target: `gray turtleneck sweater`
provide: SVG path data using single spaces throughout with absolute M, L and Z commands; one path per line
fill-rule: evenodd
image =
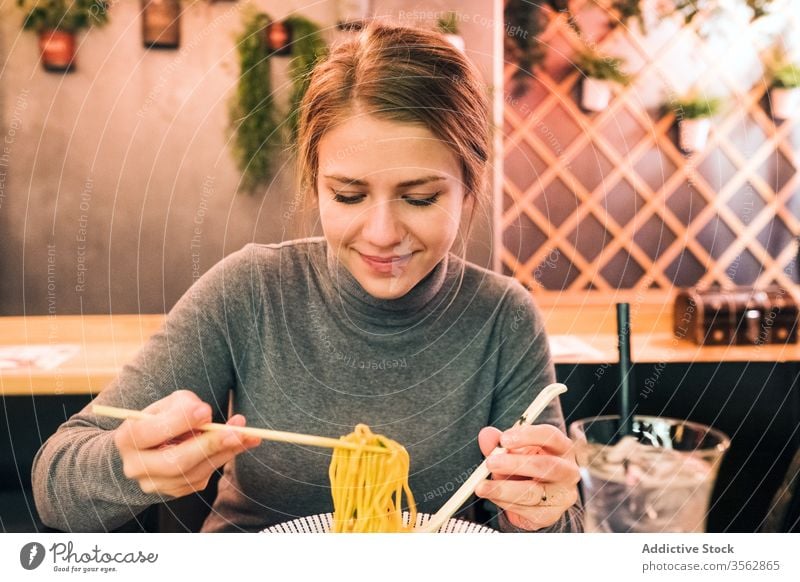
M 482 426 L 509 427 L 542 388 L 555 379 L 540 316 L 528 292 L 517 281 L 469 264 L 451 254 L 406 295 L 396 300 L 379 300 L 366 293 L 347 269 L 329 254 L 325 240 L 316 238 L 271 245 L 249 245 L 221 261 L 193 285 L 170 312 L 163 327 L 94 402 L 139 410 L 177 389 L 190 389 L 212 406 L 217 417 L 225 417 L 229 409 L 245 415 L 250 425 L 289 431 L 338 437 L 360 423 L 403 444 L 411 455 L 410 485 L 420 511 L 434 513 L 482 460 L 476 437 Z M 86 408 L 65 422 L 40 450 L 34 460 L 33 480 L 36 505 L 45 524 L 68 531 L 103 531 L 117 527 L 147 507 L 166 498 L 142 492 L 137 482 L 125 478 L 111 432 L 121 421 L 93 416 Z M 226 465 L 205 531 L 255 531 L 296 517 L 332 511 L 328 474 L 330 450 L 265 441 Z M 574 506 L 549 531 L 581 531 L 580 509 Z M 539 420 L 563 428 L 563 418 L 557 401 L 547 409 Z M 473 498 L 460 515 L 471 518 L 480 502 Z M 501 515 L 500 527 L 513 530 Z

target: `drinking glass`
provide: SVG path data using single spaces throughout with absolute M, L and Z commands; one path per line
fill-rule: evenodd
M 601 416 L 574 421 L 570 426 L 570 435 L 575 442 L 585 504 L 585 526 L 587 532 L 705 532 L 709 501 L 722 457 L 730 445 L 730 439 L 723 433 L 706 425 L 669 418 L 641 416 L 633 417 L 633 434 L 621 435 L 619 416 Z

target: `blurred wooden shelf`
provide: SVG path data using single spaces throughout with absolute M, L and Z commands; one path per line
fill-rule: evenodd
M 133 315 L 43 316 L 0 317 L 0 346 L 74 344 L 79 348 L 75 355 L 55 368 L 47 370 L 26 367 L 0 370 L 0 396 L 97 394 L 115 378 L 124 364 L 132 360 L 146 340 L 162 326 L 164 315 Z M 800 346 L 796 344 L 782 345 L 702 347 L 672 336 L 672 305 L 635 304 L 631 305 L 632 358 L 635 363 L 659 364 L 682 363 L 771 362 L 779 363 L 800 361 Z M 591 347 L 586 353 L 558 355 L 554 358 L 557 364 L 612 364 L 617 362 L 615 309 L 613 303 L 580 305 L 546 304 L 541 306 L 549 336 L 568 336 Z
M 774 344 L 758 346 L 699 346 L 689 341 L 675 337 L 672 332 L 672 302 L 660 305 L 631 303 L 631 355 L 634 363 L 658 364 L 681 363 L 764 362 L 782 363 L 800 361 L 800 344 Z M 575 336 L 601 353 L 579 358 L 569 357 L 555 357 L 556 364 L 569 364 L 573 363 L 590 364 L 614 363 L 618 362 L 616 327 L 616 310 L 613 302 L 606 305 L 560 305 L 556 304 L 544 305 L 540 303 L 545 318 L 547 332 L 552 336 Z

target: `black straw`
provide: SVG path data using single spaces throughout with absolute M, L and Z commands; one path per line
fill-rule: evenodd
M 619 381 L 618 392 L 619 396 L 620 432 L 621 436 L 633 434 L 633 420 L 631 410 L 631 380 L 632 372 L 631 367 L 629 303 L 619 303 L 616 305 L 617 311 L 617 320 L 619 363 Z

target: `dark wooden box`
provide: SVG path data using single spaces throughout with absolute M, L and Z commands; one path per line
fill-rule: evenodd
M 680 291 L 676 297 L 674 307 L 673 331 L 676 337 L 688 339 L 699 345 L 751 345 L 793 343 L 797 341 L 798 306 L 793 296 L 786 289 L 771 287 L 760 290 L 749 288 L 723 289 L 713 288 L 702 290 L 695 288 Z

